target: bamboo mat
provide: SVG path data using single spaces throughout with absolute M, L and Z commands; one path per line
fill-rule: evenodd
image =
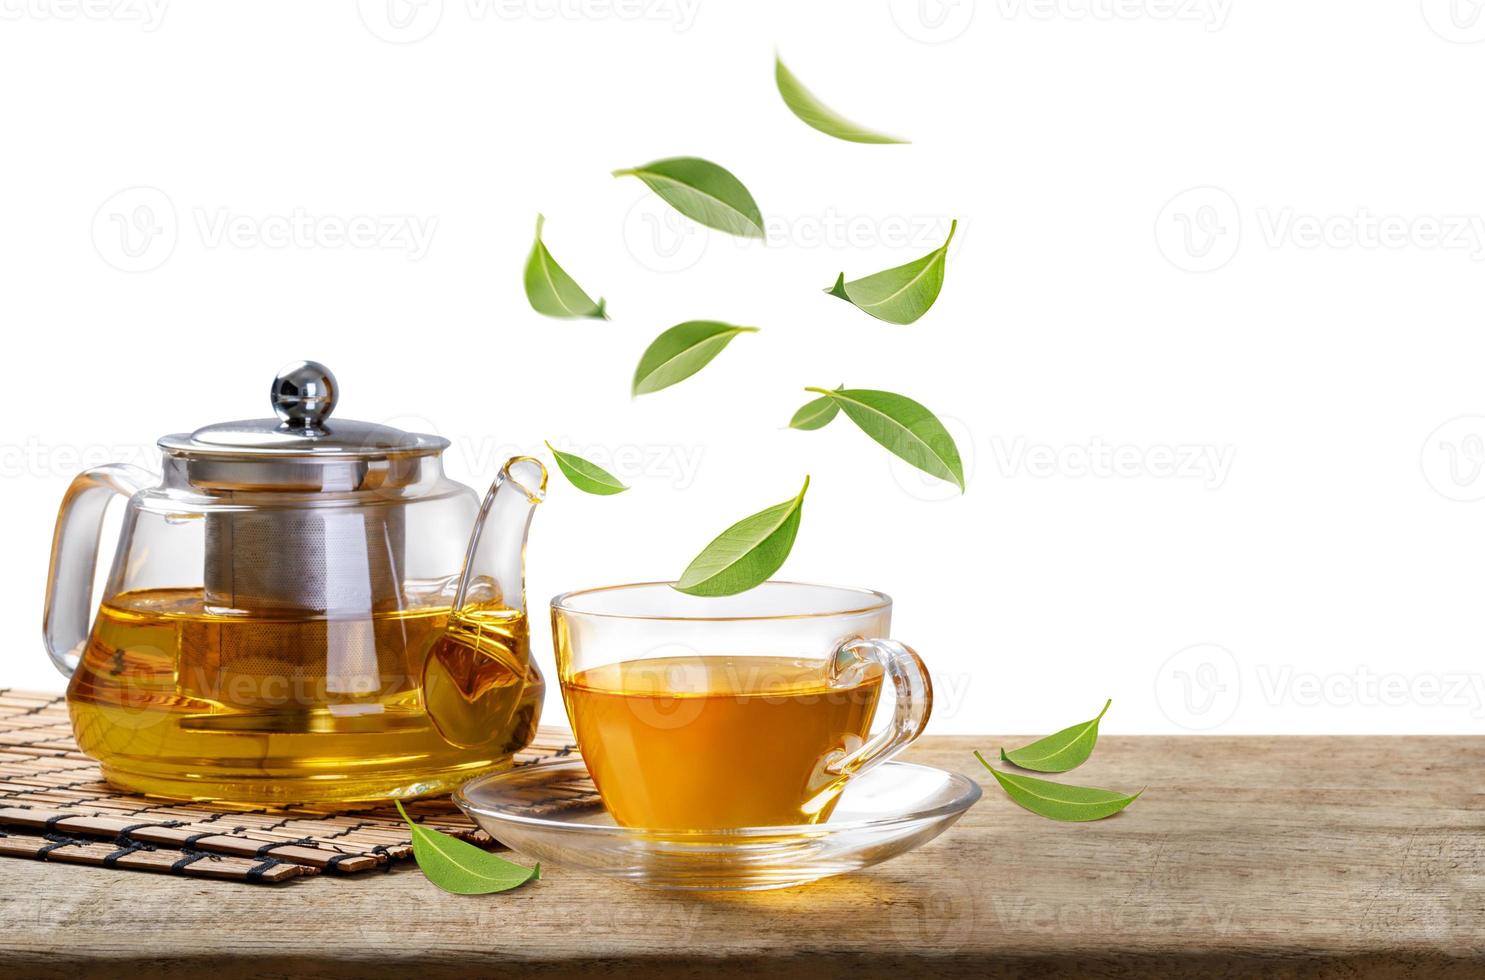
M 103 781 L 98 764 L 77 750 L 63 697 L 0 688 L 0 856 L 246 882 L 273 883 L 327 872 L 354 876 L 412 856 L 411 837 L 405 824 L 391 803 L 250 807 L 169 801 L 120 791 Z M 412 819 L 436 829 L 483 845 L 492 842 L 445 797 L 404 803 Z M 575 753 L 568 731 L 543 727 L 531 747 L 516 755 L 517 765 Z

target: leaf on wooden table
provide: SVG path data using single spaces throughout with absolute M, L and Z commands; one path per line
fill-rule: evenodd
M 1001 759 L 1022 769 L 1047 773 L 1057 773 L 1069 771 L 1086 761 L 1095 747 L 1098 737 L 1099 723 L 1111 704 L 1111 698 L 1096 717 L 1089 721 L 1068 727 L 1020 748 L 1008 751 L 1002 748 Z
M 411 829 L 415 859 L 427 878 L 438 887 L 455 894 L 476 895 L 506 891 L 540 878 L 540 864 L 528 869 L 469 843 L 415 823 L 404 810 L 400 801 L 396 801 L 397 809 Z
M 976 757 L 994 777 L 1009 797 L 1020 806 L 1038 815 L 1054 820 L 1070 822 L 1084 822 L 1103 819 L 1121 811 L 1144 792 L 1129 795 L 1101 789 L 1068 785 L 1032 777 L 1000 771 L 991 766 L 978 751 Z

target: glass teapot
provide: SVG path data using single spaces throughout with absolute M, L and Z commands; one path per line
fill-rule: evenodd
M 43 632 L 52 660 L 70 680 L 67 699 L 78 744 L 120 787 L 176 798 L 278 803 L 406 797 L 445 791 L 481 772 L 504 765 L 534 737 L 543 701 L 544 682 L 530 655 L 523 582 L 524 545 L 531 514 L 546 492 L 546 470 L 530 456 L 508 460 L 485 497 L 443 475 L 441 455 L 448 440 L 368 423 L 330 419 L 340 389 L 330 370 L 315 362 L 297 362 L 281 371 L 271 387 L 275 419 L 224 423 L 162 438 L 163 478 L 128 464 L 105 465 L 78 475 L 62 502 L 51 554 Z M 115 493 L 129 498 L 111 571 L 90 629 L 91 596 L 104 510 Z

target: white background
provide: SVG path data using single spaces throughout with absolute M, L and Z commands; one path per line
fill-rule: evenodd
M 1087 717 L 1113 696 L 1106 732 L 1477 732 L 1485 722 L 1481 598 L 1485 577 L 1485 337 L 1480 318 L 1485 232 L 1479 92 L 1485 77 L 1485 20 L 1471 3 L 1098 0 L 735 2 L 716 0 L 381 0 L 233 5 L 163 0 L 0 0 L 0 229 L 6 404 L 0 423 L 4 686 L 62 689 L 38 638 L 54 509 L 75 470 L 111 458 L 146 459 L 157 435 L 266 412 L 267 383 L 283 361 L 316 357 L 339 374 L 342 415 L 434 430 L 454 440 L 449 471 L 483 489 L 505 455 L 553 442 L 607 464 L 634 488 L 617 498 L 586 497 L 558 479 L 531 532 L 528 579 L 538 657 L 551 675 L 545 599 L 572 587 L 675 576 L 713 533 L 813 481 L 786 577 L 876 587 L 897 597 L 895 632 L 919 648 L 937 676 L 936 732 L 1046 731 Z M 808 434 L 783 427 L 811 384 L 898 390 L 930 406 L 956 433 L 971 479 L 962 498 L 898 465 L 845 420 Z M 677 154 L 718 160 L 748 184 L 771 225 L 767 245 L 699 231 L 613 169 Z M 941 299 L 915 326 L 888 326 L 820 292 L 844 269 L 851 278 L 916 258 L 939 244 L 951 217 L 960 221 Z M 761 326 L 681 386 L 631 401 L 627 386 L 640 351 L 664 327 L 698 317 Z M 539 209 L 553 255 L 613 313 L 607 323 L 545 320 L 527 307 L 519 279 Z M 786 111 L 771 82 L 775 46 L 805 83 L 846 116 L 914 139 L 911 146 L 854 146 L 811 131 Z M 333 228 L 366 217 L 405 236 L 388 244 L 346 245 Z M 313 231 L 286 241 L 275 236 L 297 214 Z

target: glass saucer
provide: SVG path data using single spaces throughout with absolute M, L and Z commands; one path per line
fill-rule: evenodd
M 979 784 L 962 775 L 907 762 L 889 761 L 849 781 L 829 821 L 814 825 L 758 827 L 715 832 L 662 831 L 617 826 L 604 808 L 581 759 L 557 759 L 477 778 L 455 793 L 453 800 L 493 838 L 524 856 L 552 864 L 585 869 L 659 888 L 689 890 L 753 890 L 788 887 L 874 865 L 928 842 L 952 825 L 981 795 Z

